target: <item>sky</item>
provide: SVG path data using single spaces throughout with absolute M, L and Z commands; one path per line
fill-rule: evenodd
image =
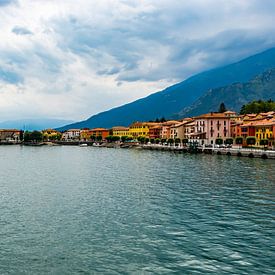
M 94 114 L 132 101 L 163 89 L 202 71 L 228 64 L 275 46 L 275 0 L 194 0 L 190 1 L 178 0 L 61 0 L 0 0 L 0 121 L 27 118 L 54 118 L 76 120 L 85 119 Z

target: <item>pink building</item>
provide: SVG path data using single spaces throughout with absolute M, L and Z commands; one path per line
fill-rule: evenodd
M 214 113 L 210 113 L 198 116 L 194 118 L 195 126 L 194 133 L 192 134 L 193 140 L 197 140 L 199 144 L 203 145 L 204 144 L 215 144 L 216 139 L 220 138 L 224 140 L 230 137 L 231 136 L 230 129 L 231 116 L 225 113 L 216 113 L 212 112 Z

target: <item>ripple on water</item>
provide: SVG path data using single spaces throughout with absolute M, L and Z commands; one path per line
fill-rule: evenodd
M 274 161 L 257 159 L 233 158 L 214 156 L 179 154 L 134 150 L 121 150 L 97 148 L 61 147 L 44 147 L 40 148 L 8 146 L 0 148 L 0 267 L 2 274 L 35 273 L 39 274 L 102 273 L 118 274 L 125 273 L 156 273 L 165 274 L 175 272 L 181 274 L 272 274 L 275 268 L 274 226 L 275 176 Z

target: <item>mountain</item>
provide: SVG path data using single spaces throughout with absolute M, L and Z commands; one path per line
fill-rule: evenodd
M 60 127 L 65 124 L 72 123 L 73 121 L 68 120 L 48 119 L 23 119 L 21 120 L 12 120 L 8 121 L 0 122 L 0 129 L 19 129 L 32 131 L 33 130 L 39 130 L 51 128 L 55 128 Z
M 122 125 L 127 126 L 134 121 L 146 121 L 165 116 L 167 118 L 171 117 L 175 114 L 181 112 L 185 107 L 189 106 L 205 92 L 210 89 L 212 89 L 238 82 L 247 82 L 253 77 L 271 68 L 275 68 L 275 48 L 272 48 L 263 52 L 226 66 L 203 72 L 189 78 L 182 82 L 167 88 L 164 90 L 150 95 L 146 97 L 133 102 L 95 115 L 83 121 L 61 127 L 59 130 L 65 130 L 71 128 L 82 128 L 105 127 L 107 128 L 118 125 Z
M 227 109 L 239 112 L 243 105 L 254 100 L 268 100 L 270 99 L 275 100 L 275 68 L 268 70 L 263 73 L 258 75 L 248 82 L 244 83 L 236 83 L 215 89 L 211 89 L 207 92 L 190 106 L 185 108 L 174 117 L 176 118 L 195 116 L 204 113 L 212 112 L 217 111 L 221 103 L 224 102 Z

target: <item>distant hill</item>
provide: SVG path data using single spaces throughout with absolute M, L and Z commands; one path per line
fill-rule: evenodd
M 60 127 L 65 124 L 71 123 L 74 121 L 67 120 L 47 119 L 23 119 L 21 120 L 12 120 L 8 121 L 0 122 L 0 129 L 19 129 L 32 131 L 33 130 L 40 130 L 50 128 L 56 128 Z
M 146 97 L 125 105 L 100 113 L 89 118 L 87 120 L 72 124 L 59 128 L 59 130 L 65 130 L 71 128 L 82 128 L 87 127 L 91 128 L 96 127 L 111 127 L 117 125 L 127 126 L 134 121 L 142 121 L 153 120 L 160 117 L 168 118 L 182 111 L 184 108 L 189 106 L 197 100 L 202 94 L 210 89 L 214 89 L 223 86 L 238 82 L 246 82 L 257 75 L 271 68 L 275 68 L 275 48 L 273 48 L 245 59 L 236 63 L 208 71 L 193 76 L 182 82 L 167 88 L 164 90 L 150 95 Z
M 207 113 L 213 111 L 218 111 L 219 106 L 223 101 L 228 109 L 233 110 L 239 112 L 243 105 L 254 100 L 268 100 L 270 99 L 275 100 L 275 68 L 266 71 L 263 73 L 258 75 L 248 82 L 244 83 L 236 83 L 219 88 L 209 90 L 189 107 L 184 108 L 184 109 L 173 117 L 178 118 L 191 116 L 195 116 L 203 113 Z

